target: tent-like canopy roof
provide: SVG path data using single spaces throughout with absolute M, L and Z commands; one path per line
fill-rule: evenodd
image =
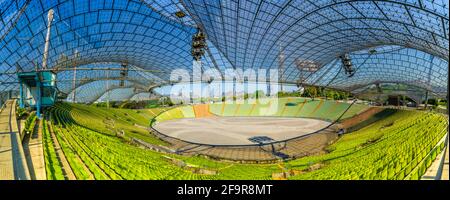
M 213 68 L 223 71 L 227 68 L 255 69 L 260 68 L 280 69 L 282 83 L 297 83 L 301 79 L 307 84 L 319 85 L 358 93 L 371 84 L 382 83 L 399 83 L 427 90 L 441 97 L 447 96 L 449 45 L 449 0 L 315 0 L 113 0 L 0 0 L 0 92 L 18 89 L 16 74 L 19 68 L 25 71 L 32 71 L 42 62 L 47 24 L 47 13 L 51 8 L 56 12 L 52 24 L 48 67 L 55 69 L 76 66 L 94 70 L 79 70 L 76 74 L 71 70 L 58 72 L 58 89 L 68 95 L 75 89 L 77 95 L 87 96 L 91 99 L 99 98 L 108 91 L 93 86 L 107 80 L 117 81 L 121 78 L 118 70 L 101 70 L 119 68 L 121 63 L 131 65 L 126 86 L 133 92 L 124 92 L 123 98 L 129 98 L 156 85 L 167 84 L 172 71 L 176 69 L 192 70 L 191 37 L 199 28 L 208 35 L 208 51 L 202 59 L 204 69 Z M 351 78 L 345 75 L 339 56 L 349 53 L 356 72 Z M 313 63 L 321 69 L 315 72 L 300 71 L 301 63 Z M 75 87 L 71 81 L 75 75 L 77 81 Z

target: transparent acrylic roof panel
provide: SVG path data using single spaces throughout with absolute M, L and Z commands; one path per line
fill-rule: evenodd
M 98 62 L 125 62 L 146 69 L 156 69 L 168 71 L 179 68 L 187 68 L 191 67 L 190 44 L 191 36 L 196 29 L 182 26 L 178 23 L 171 21 L 155 12 L 146 4 L 136 0 L 118 0 L 114 1 L 100 0 L 74 0 L 64 1 L 32 0 L 18 20 L 16 25 L 0 43 L 0 64 L 2 71 L 14 71 L 17 63 L 25 70 L 33 70 L 35 65 L 41 63 L 46 31 L 47 12 L 51 8 L 55 10 L 55 18 L 52 24 L 49 57 L 49 68 L 68 64 L 75 60 L 79 64 L 86 64 Z M 75 51 L 79 51 L 79 57 L 74 56 Z M 168 76 L 168 72 L 162 76 Z
M 120 74 L 120 70 L 109 70 L 112 69 L 119 69 L 122 67 L 116 63 L 97 63 L 87 65 L 79 66 L 78 69 L 84 69 L 82 70 L 76 70 L 76 76 L 75 89 L 85 84 L 101 80 L 118 80 L 123 79 Z M 131 65 L 129 68 L 128 74 L 125 78 L 125 80 L 130 81 L 143 87 L 145 87 L 152 83 L 156 84 L 160 84 L 165 81 L 156 76 L 161 73 L 152 71 L 149 72 L 145 71 Z M 66 93 L 66 94 L 71 93 L 74 88 L 73 82 L 75 70 L 69 70 L 67 71 L 62 71 L 57 74 L 58 79 L 57 86 L 60 91 Z M 86 70 L 91 69 L 93 70 Z
M 189 15 L 188 11 L 186 10 L 180 0 L 142 0 L 147 3 L 148 3 L 150 7 L 154 9 L 157 12 L 173 20 L 189 26 L 196 27 L 195 23 Z M 181 11 L 185 16 L 181 17 L 181 18 L 176 15 L 176 13 Z
M 307 83 L 333 87 L 344 90 L 353 91 L 363 87 L 377 83 L 401 83 L 411 85 L 420 88 L 430 90 L 443 97 L 447 94 L 448 82 L 448 62 L 442 58 L 414 49 L 397 46 L 384 46 L 379 48 L 371 49 L 377 51 L 370 53 L 367 50 L 356 52 L 350 54 L 356 72 L 352 77 L 348 77 L 342 69 L 340 60 L 328 65 L 309 77 Z
M 101 80 L 82 85 L 76 89 L 76 101 L 79 102 L 91 103 L 97 100 L 106 94 L 111 94 L 112 91 L 117 90 L 127 89 L 136 93 L 141 92 L 145 89 L 141 87 L 141 86 L 129 81 L 125 81 L 124 87 L 120 85 L 120 81 L 116 80 L 111 80 L 107 81 L 105 80 Z M 73 101 L 73 91 L 68 94 L 67 101 Z M 134 94 L 126 93 L 123 99 L 127 99 L 131 98 Z
M 14 26 L 26 7 L 28 6 L 29 0 L 14 0 L 16 1 L 8 0 L 0 0 L 0 42 L 4 37 Z
M 296 1 L 271 0 L 228 1 L 204 0 L 183 0 L 187 10 L 192 14 L 192 18 L 207 32 L 210 41 L 227 57 L 231 64 L 237 67 L 249 68 L 265 67 L 278 68 L 280 56 L 284 56 L 284 68 L 283 77 L 288 81 L 296 81 L 298 71 L 295 65 L 297 59 L 313 61 L 324 67 L 342 54 L 383 45 L 398 45 L 422 51 L 448 62 L 448 22 L 448 12 L 449 4 L 447 0 L 424 1 L 332 1 L 326 0 L 312 1 L 308 0 Z
M 55 9 L 55 16 L 52 23 L 49 58 L 49 68 L 63 67 L 70 67 L 74 64 L 84 66 L 94 63 L 102 63 L 106 62 L 125 63 L 139 68 L 156 70 L 161 73 L 147 73 L 151 80 L 158 79 L 160 83 L 169 80 L 170 72 L 175 69 L 186 69 L 190 71 L 192 67 L 192 58 L 190 54 L 191 36 L 196 30 L 192 27 L 184 26 L 157 13 L 149 7 L 148 3 L 135 0 L 118 0 L 114 1 L 100 0 L 75 0 L 63 1 L 33 0 L 22 3 L 10 0 L 2 0 L 2 8 L 8 6 L 8 10 L 2 11 L 1 21 L 6 20 L 5 24 L 16 24 L 7 28 L 1 29 L 5 36 L 0 42 L 0 73 L 1 90 L 8 90 L 17 88 L 17 79 L 15 74 L 17 65 L 21 66 L 24 71 L 31 71 L 42 62 L 42 57 L 46 31 L 47 20 L 47 13 L 49 9 Z M 66 71 L 59 73 L 58 80 L 62 80 L 58 86 L 61 91 L 69 92 L 69 88 L 74 88 L 66 80 L 73 79 L 73 72 Z M 93 73 L 78 71 L 76 79 L 83 78 L 88 74 L 87 79 L 105 78 L 105 72 L 97 71 Z M 204 59 L 205 68 L 216 67 L 207 55 Z M 9 16 L 22 10 L 21 15 L 15 14 L 16 19 Z M 110 77 L 114 77 L 119 71 L 111 72 Z M 76 85 L 87 83 L 79 80 Z M 129 73 L 129 77 L 133 77 L 133 73 Z M 79 52 L 77 57 L 74 52 Z M 209 49 L 215 49 L 211 45 Z M 154 81 L 150 81 L 146 84 L 150 84 Z
M 151 100 L 153 96 L 152 94 L 147 92 L 142 92 L 144 93 L 138 93 L 131 97 L 130 100 L 133 101 Z
M 136 89 L 134 88 L 119 88 L 107 92 L 97 100 L 101 101 L 105 101 L 109 99 L 111 101 L 122 101 L 131 99 L 135 94 L 136 93 Z
M 119 70 L 108 70 L 111 69 L 118 69 L 122 66 L 117 63 L 94 63 L 92 64 L 77 66 L 79 70 L 76 70 L 76 79 L 75 88 L 79 88 L 85 84 L 102 80 L 118 80 L 122 79 Z M 161 85 L 169 83 L 168 80 L 162 79 L 160 78 L 161 74 L 166 73 L 166 71 L 152 70 L 144 70 L 134 66 L 129 66 L 128 74 L 125 78 L 125 80 L 132 82 L 148 89 L 153 86 L 157 85 Z M 219 74 L 215 74 L 215 77 L 220 77 L 220 74 L 224 67 L 230 65 L 225 63 L 227 61 L 219 56 L 215 47 L 211 46 L 209 47 L 211 55 L 204 56 L 202 59 L 202 65 L 203 71 L 210 69 L 215 69 L 216 64 Z M 66 93 L 66 94 L 71 93 L 74 87 L 73 83 L 75 71 L 71 70 L 66 71 L 60 71 L 57 75 L 58 79 L 57 86 L 60 91 Z M 193 70 L 188 70 L 189 74 Z M 176 75 L 173 71 L 172 73 Z
M 426 92 L 424 89 L 415 87 L 410 85 L 406 85 L 399 83 L 400 84 L 384 83 L 380 83 L 379 85 L 381 92 L 379 90 L 375 85 L 372 85 L 360 88 L 353 91 L 354 95 L 355 95 L 359 98 L 365 99 L 367 100 L 386 101 L 390 96 L 403 95 L 413 99 L 416 102 L 420 103 L 426 99 Z M 431 92 L 432 93 L 428 93 L 428 98 L 442 98 L 442 97 Z

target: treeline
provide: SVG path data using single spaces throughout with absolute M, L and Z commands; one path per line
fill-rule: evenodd
M 141 101 L 115 101 L 109 102 L 109 107 L 114 108 L 134 109 L 155 108 L 156 108 L 164 106 L 171 106 L 175 105 L 170 100 L 169 98 L 164 98 L 162 99 L 147 100 Z M 108 103 L 106 102 L 101 102 L 93 104 L 98 107 L 108 107 Z
M 342 100 L 347 99 L 351 96 L 351 94 L 347 92 L 335 90 L 327 88 L 314 86 L 306 86 L 303 92 L 298 91 L 290 92 L 278 92 L 278 97 L 309 97 L 314 99 L 315 98 L 320 97 L 328 99 L 338 100 Z
M 281 91 L 277 93 L 277 96 L 281 98 L 284 97 L 309 97 L 314 99 L 319 97 L 327 99 L 340 100 L 348 99 L 351 96 L 350 93 L 321 87 L 311 86 L 306 86 L 303 91 L 295 91 L 289 92 Z M 109 107 L 115 108 L 138 109 L 151 108 L 156 108 L 161 107 L 172 106 L 175 104 L 168 98 L 163 98 L 165 97 L 159 99 L 139 101 L 109 101 Z M 253 93 L 244 93 L 241 97 L 234 96 L 232 97 L 233 101 L 243 97 L 244 100 L 249 99 L 256 99 L 264 97 L 266 94 L 262 90 L 258 90 Z M 205 102 L 203 103 L 214 101 L 212 102 L 222 101 L 222 102 L 226 101 L 226 96 L 221 98 L 204 98 L 198 99 L 195 101 Z M 108 105 L 106 102 L 100 102 L 93 105 L 100 107 L 107 107 Z M 182 102 L 178 104 L 183 104 Z

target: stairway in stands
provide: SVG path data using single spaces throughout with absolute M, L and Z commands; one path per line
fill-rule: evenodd
M 209 112 L 209 105 L 207 104 L 197 104 L 199 105 L 194 105 L 193 107 L 195 115 L 195 117 L 199 118 L 208 117 L 213 117 L 214 115 Z

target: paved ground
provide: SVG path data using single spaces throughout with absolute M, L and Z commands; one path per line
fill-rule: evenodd
M 16 119 L 15 114 L 15 108 L 16 104 L 14 100 L 8 100 L 4 109 L 0 113 L 0 180 L 23 180 L 30 179 L 30 177 L 25 158 L 21 143 L 21 139 L 19 133 Z
M 447 146 L 444 160 L 444 164 L 442 172 L 441 180 L 450 180 L 449 177 L 449 147 Z
M 441 169 L 441 164 L 443 157 L 444 159 L 445 151 L 442 151 L 436 158 L 433 162 L 431 166 L 429 167 L 425 173 L 421 178 L 421 180 L 438 180 L 440 179 L 439 175 L 440 175 L 439 173 Z
M 188 141 L 205 144 L 237 145 L 246 144 L 256 144 L 247 139 L 256 136 L 266 136 L 278 141 L 292 138 L 313 132 L 323 128 L 331 123 L 320 120 L 300 118 L 263 117 L 211 117 L 209 118 L 188 118 L 166 121 L 157 124 L 153 127 L 160 132 L 169 136 Z
M 23 149 L 24 147 L 25 156 L 28 158 L 27 163 L 29 167 L 30 171 L 31 178 L 34 180 L 47 180 L 45 167 L 44 154 L 42 140 L 42 121 L 38 120 L 36 124 L 35 131 L 30 137 L 24 144 Z
M 14 178 L 13 160 L 12 155 L 11 138 L 9 124 L 9 110 L 5 109 L 0 113 L 0 180 L 13 180 Z

